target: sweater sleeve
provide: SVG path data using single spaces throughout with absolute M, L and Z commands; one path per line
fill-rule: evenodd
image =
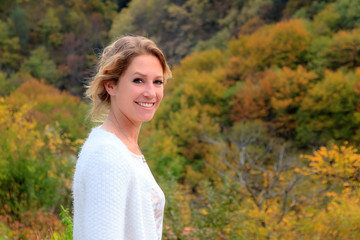
M 131 182 L 131 174 L 126 166 L 126 159 L 121 159 L 121 153 L 115 152 L 113 148 L 105 146 L 97 151 L 91 156 L 84 173 L 85 192 L 84 221 L 84 231 L 85 239 L 92 240 L 119 240 L 124 239 L 125 229 L 126 201 Z

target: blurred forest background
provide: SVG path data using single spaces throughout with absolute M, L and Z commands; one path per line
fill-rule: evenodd
M 162 239 L 360 239 L 360 156 L 358 152 L 360 137 L 360 0 L 228 0 L 224 1 L 202 0 L 42 0 L 0 0 L 0 239 L 71 239 L 72 178 L 79 149 L 93 125 L 86 118 L 89 107 L 82 97 L 86 80 L 94 73 L 98 54 L 110 41 L 125 34 L 144 35 L 154 40 L 164 51 L 173 69 L 174 77 L 166 86 L 166 95 L 153 121 L 145 124 L 141 134 L 140 145 L 167 199 Z M 61 205 L 71 212 L 61 211 Z

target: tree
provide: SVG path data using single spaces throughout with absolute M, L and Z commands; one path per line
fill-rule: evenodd
M 237 35 L 241 27 L 252 18 L 258 17 L 265 22 L 270 22 L 280 18 L 279 11 L 283 6 L 285 1 L 279 0 L 263 0 L 249 1 L 245 0 L 237 1 L 228 1 L 222 2 L 206 0 L 189 0 L 185 1 L 153 0 L 144 2 L 140 0 L 134 0 L 129 3 L 127 8 L 123 8 L 119 14 L 114 19 L 110 35 L 113 39 L 125 34 L 145 35 L 155 40 L 163 49 L 171 64 L 177 64 L 180 60 L 193 51 L 199 41 L 210 41 L 211 46 L 215 41 L 219 46 L 224 44 L 220 42 L 223 38 L 227 42 L 228 39 Z
M 311 6 L 312 3 L 317 1 L 307 0 L 303 1 L 295 0 L 289 0 L 286 4 L 286 6 L 284 10 L 283 9 L 283 14 L 285 18 L 291 18 L 294 14 L 296 12 L 301 8 L 307 7 Z
M 42 207 L 49 209 L 55 207 L 60 201 L 69 203 L 68 194 L 71 190 L 69 178 L 73 164 L 69 159 L 70 150 L 71 148 L 64 137 L 61 138 L 56 128 L 47 126 L 41 130 L 37 130 L 37 123 L 32 119 L 28 119 L 31 114 L 31 104 L 28 103 L 23 105 L 18 109 L 14 110 L 5 104 L 5 100 L 1 99 L 0 112 L 1 131 L 0 170 L 0 200 L 2 208 L 0 214 L 8 214 L 18 220 L 22 213 L 28 210 L 38 209 Z
M 6 104 L 12 109 L 18 109 L 25 103 L 32 103 L 31 113 L 31 117 L 41 126 L 56 124 L 59 131 L 73 142 L 79 139 L 85 138 L 90 127 L 89 121 L 86 120 L 88 110 L 88 106 L 81 102 L 81 98 L 73 96 L 67 92 L 62 92 L 56 88 L 41 81 L 30 78 L 14 91 L 6 98 Z
M 46 79 L 49 83 L 56 84 L 59 76 L 57 72 L 56 65 L 54 61 L 50 59 L 49 53 L 47 51 L 45 47 L 41 46 L 31 51 L 29 59 L 28 59 L 24 62 L 23 69 L 24 69 L 30 72 L 32 76 L 38 79 Z
M 359 25 L 360 14 L 359 8 L 360 0 L 349 1 L 351 0 L 338 0 L 333 3 L 326 5 L 326 7 L 314 16 L 314 20 L 312 24 L 314 29 L 313 31 L 317 34 L 322 35 L 329 35 L 340 30 L 344 30 L 357 28 Z
M 332 40 L 327 48 L 324 53 L 325 57 L 328 59 L 330 69 L 336 69 L 342 67 L 354 68 L 360 66 L 360 29 L 355 29 L 351 31 L 340 31 L 333 36 Z
M 17 6 L 10 14 L 11 19 L 14 26 L 13 30 L 15 31 L 15 35 L 19 38 L 19 43 L 22 45 L 26 44 L 28 42 L 29 34 L 29 30 L 27 24 L 25 12 L 25 10 L 18 5 Z
M 299 123 L 299 122 L 295 120 L 295 116 L 299 109 L 307 93 L 312 87 L 317 77 L 316 73 L 307 71 L 303 67 L 299 66 L 295 71 L 285 67 L 277 72 L 277 76 L 272 83 L 274 92 L 270 99 L 270 103 L 274 116 L 272 120 L 272 125 L 275 129 L 276 133 L 291 140 L 295 134 L 295 130 Z
M 331 143 L 329 147 L 322 147 L 311 154 L 301 156 L 308 162 L 305 166 L 294 170 L 307 177 L 313 187 L 307 188 L 307 192 L 310 193 L 315 191 L 319 193 L 312 201 L 313 207 L 305 210 L 305 214 L 310 217 L 300 219 L 299 224 L 304 226 L 301 230 L 301 236 L 305 238 L 340 239 L 356 239 L 360 237 L 358 229 L 359 229 L 358 222 L 360 218 L 358 202 L 360 198 L 360 157 L 356 148 L 346 142 L 339 146 Z M 305 223 L 310 221 L 310 225 Z
M 351 29 L 359 27 L 360 13 L 360 1 L 358 0 L 339 0 L 334 3 L 334 10 L 340 15 L 339 24 L 339 29 Z
M 267 68 L 274 66 L 282 67 L 286 66 L 292 68 L 305 61 L 305 54 L 310 45 L 310 36 L 301 20 L 292 20 L 287 22 L 280 22 L 274 25 L 267 25 L 250 35 L 246 36 L 241 36 L 237 39 L 230 41 L 228 49 L 231 55 L 227 69 L 230 78 L 234 78 L 234 80 L 242 80 L 248 76 L 257 72 L 262 71 Z
M 19 39 L 18 37 L 13 37 L 11 36 L 8 24 L 0 20 L 0 30 L 2 34 L 0 36 L 0 68 L 4 70 L 6 70 L 10 72 L 19 68 L 19 62 L 21 62 L 20 48 Z
M 231 129 L 225 132 L 221 138 L 215 139 L 205 136 L 204 141 L 214 145 L 213 151 L 217 153 L 217 161 L 213 162 L 208 162 L 208 167 L 225 181 L 229 184 L 238 183 L 239 187 L 238 190 L 239 194 L 234 196 L 234 201 L 238 201 L 247 202 L 250 208 L 248 214 L 252 216 L 256 221 L 255 226 L 259 232 L 257 236 L 266 237 L 270 238 L 275 235 L 274 226 L 281 224 L 289 213 L 300 199 L 299 194 L 295 188 L 301 178 L 300 174 L 293 174 L 292 170 L 295 165 L 295 157 L 288 153 L 284 144 L 274 138 L 271 138 L 266 132 L 266 128 L 259 122 L 243 122 L 237 124 Z M 243 233 L 252 231 L 243 230 Z
M 63 36 L 60 32 L 61 28 L 61 24 L 59 19 L 56 15 L 55 9 L 51 8 L 48 8 L 46 12 L 45 17 L 40 20 L 38 24 L 40 29 L 39 32 L 40 32 L 40 36 L 44 42 L 48 44 L 52 44 L 54 47 L 58 47 L 61 44 Z
M 321 144 L 326 144 L 329 140 L 343 141 L 351 139 L 358 128 L 358 122 L 355 116 L 355 109 L 359 96 L 355 91 L 354 87 L 360 80 L 359 76 L 353 73 L 345 74 L 339 70 L 335 72 L 327 71 L 326 70 L 324 79 L 316 84 L 308 93 L 305 97 L 295 118 L 300 123 L 296 130 L 297 132 L 296 137 L 297 141 L 300 146 L 309 146 Z
M 231 119 L 235 122 L 258 120 L 266 122 L 270 122 L 272 115 L 271 109 L 270 100 L 274 93 L 274 89 L 272 83 L 276 77 L 275 73 L 268 71 L 266 71 L 257 79 L 253 81 L 252 79 L 248 78 L 244 84 L 240 85 L 235 95 L 230 103 L 231 108 L 230 109 Z

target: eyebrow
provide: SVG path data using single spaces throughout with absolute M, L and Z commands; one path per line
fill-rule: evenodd
M 136 75 L 136 74 L 140 75 L 144 77 L 148 76 L 139 72 L 136 72 L 132 75 Z M 155 77 L 157 78 L 163 78 L 163 75 L 159 75 L 157 76 Z

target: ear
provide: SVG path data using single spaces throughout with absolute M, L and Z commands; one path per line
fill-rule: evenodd
M 110 81 L 105 81 L 104 84 L 104 86 L 107 92 L 110 96 L 114 96 L 116 92 L 116 84 L 114 80 L 108 80 Z

